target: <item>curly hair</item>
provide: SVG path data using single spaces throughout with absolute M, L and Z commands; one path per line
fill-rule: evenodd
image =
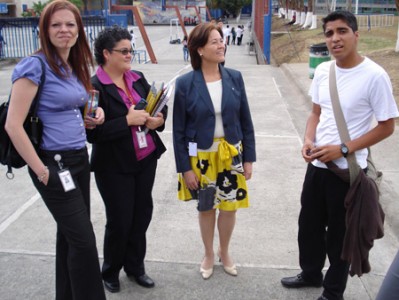
M 96 39 L 94 43 L 94 53 L 95 59 L 98 65 L 102 65 L 106 62 L 103 54 L 103 50 L 107 50 L 111 52 L 117 43 L 122 40 L 127 40 L 131 41 L 132 37 L 128 30 L 119 26 L 115 25 L 105 29 L 100 32 Z

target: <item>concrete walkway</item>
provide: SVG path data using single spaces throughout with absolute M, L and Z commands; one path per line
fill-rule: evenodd
M 121 272 L 121 292 L 117 294 L 107 293 L 107 299 L 261 299 L 272 300 L 315 299 L 323 292 L 321 288 L 306 288 L 298 290 L 290 290 L 281 286 L 280 278 L 298 273 L 297 220 L 300 206 L 299 199 L 306 166 L 300 154 L 302 140 L 305 124 L 311 103 L 305 95 L 310 84 L 307 64 L 285 65 L 281 68 L 257 65 L 255 56 L 249 55 L 245 45 L 249 36 L 248 29 L 244 34 L 243 46 L 230 46 L 227 51 L 226 66 L 240 70 L 243 74 L 256 132 L 258 162 L 254 166 L 253 179 L 249 182 L 251 207 L 238 212 L 236 227 L 232 238 L 231 253 L 237 265 L 239 274 L 236 278 L 226 275 L 217 263 L 213 276 L 205 282 L 199 274 L 199 265 L 203 255 L 202 244 L 199 231 L 195 203 L 182 203 L 175 198 L 177 184 L 173 153 L 170 116 L 165 131 L 160 135 L 169 150 L 160 158 L 154 191 L 154 216 L 147 235 L 148 247 L 146 262 L 147 273 L 157 282 L 154 289 L 145 289 L 130 280 Z M 26 169 L 16 170 L 16 178 L 10 181 L 5 178 L 5 168 L 0 166 L 0 296 L 1 300 L 44 299 L 54 299 L 55 249 L 55 224 L 28 177 Z M 345 296 L 346 300 L 374 299 L 385 273 L 399 246 L 397 238 L 398 193 L 399 162 L 398 158 L 398 130 L 395 135 L 373 150 L 374 159 L 383 172 L 382 201 L 387 214 L 385 238 L 377 241 L 370 254 L 372 272 L 360 278 L 350 278 Z M 183 61 L 182 45 L 169 45 L 169 27 L 149 26 L 147 30 L 159 64 L 133 64 L 132 68 L 143 71 L 149 82 L 172 81 L 177 76 L 191 70 L 191 66 Z M 92 179 L 92 221 L 94 225 L 101 260 L 105 219 L 103 203 Z M 0 70 L 0 99 L 7 95 L 13 65 L 2 65 Z M 141 38 L 137 36 L 137 46 L 143 48 Z M 170 113 L 173 108 L 173 98 L 170 104 Z M 217 248 L 217 235 L 215 241 L 215 252 Z

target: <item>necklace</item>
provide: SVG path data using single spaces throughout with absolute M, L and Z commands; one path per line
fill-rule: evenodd
M 125 93 L 127 96 L 130 102 L 134 105 L 135 103 L 134 104 L 134 99 L 130 91 L 127 86 L 125 81 L 124 80 Z

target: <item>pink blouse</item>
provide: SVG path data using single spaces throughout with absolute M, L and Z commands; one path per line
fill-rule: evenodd
M 133 105 L 134 105 L 142 98 L 133 88 L 133 83 L 139 79 L 140 79 L 140 75 L 130 71 L 124 72 L 124 79 L 127 87 L 129 91 L 133 98 L 133 104 L 131 101 L 124 91 L 124 90 L 116 86 L 120 95 L 128 109 Z M 135 150 L 137 160 L 139 161 L 143 159 L 149 155 L 154 151 L 156 147 L 153 139 L 149 132 L 146 135 L 147 147 L 143 148 L 140 148 L 137 138 L 137 133 L 139 130 L 139 126 L 130 126 L 131 130 L 132 139 Z M 97 70 L 96 74 L 99 80 L 103 84 L 114 84 L 114 83 L 103 69 L 101 65 Z M 141 129 L 144 130 L 144 127 Z

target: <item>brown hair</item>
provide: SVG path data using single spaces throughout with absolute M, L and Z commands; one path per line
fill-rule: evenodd
M 201 23 L 194 28 L 191 32 L 188 39 L 188 47 L 190 55 L 191 60 L 191 64 L 194 70 L 200 69 L 202 61 L 198 51 L 199 48 L 204 47 L 207 43 L 210 35 L 213 30 L 217 30 L 223 38 L 223 33 L 221 28 L 216 25 L 212 23 Z
M 75 18 L 78 28 L 78 37 L 75 45 L 71 48 L 68 61 L 76 75 L 87 91 L 91 88 L 89 65 L 94 66 L 93 59 L 89 46 L 87 42 L 83 24 L 78 8 L 73 4 L 66 0 L 55 0 L 48 3 L 41 14 L 39 23 L 40 41 L 41 47 L 37 52 L 43 52 L 47 60 L 50 67 L 55 73 L 61 77 L 68 76 L 62 72 L 58 62 L 61 61 L 64 69 L 68 68 L 67 64 L 62 61 L 56 49 L 50 40 L 48 32 L 52 15 L 57 11 L 65 9 L 71 11 Z

